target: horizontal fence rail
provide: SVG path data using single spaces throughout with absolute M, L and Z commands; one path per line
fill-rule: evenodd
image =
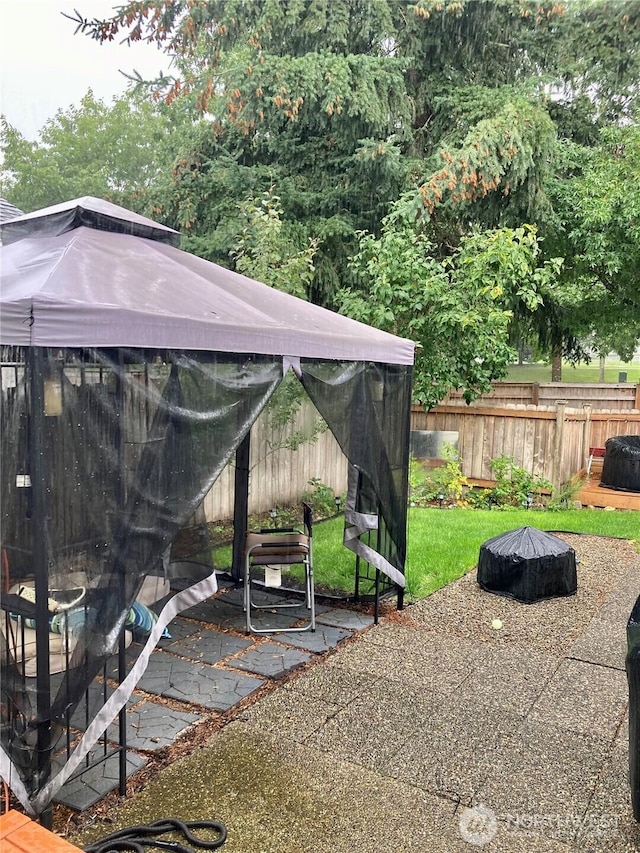
M 558 399 L 565 400 L 570 407 L 579 408 L 585 405 L 591 405 L 593 409 L 640 409 L 640 384 L 624 383 L 556 383 L 495 382 L 490 393 L 483 396 L 469 405 L 476 407 L 512 404 L 542 406 L 553 406 Z M 462 392 L 451 391 L 442 404 L 462 402 Z

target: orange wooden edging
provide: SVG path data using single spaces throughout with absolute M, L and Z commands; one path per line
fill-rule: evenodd
M 46 853 L 77 853 L 80 849 L 46 829 L 27 816 L 15 810 L 10 810 L 0 816 L 0 850 L 4 853 Z
M 602 469 L 602 460 L 595 457 L 590 473 L 583 469 L 577 477 L 584 478 L 584 483 L 574 496 L 575 500 L 580 501 L 583 505 L 599 507 L 611 507 L 621 510 L 633 510 L 640 511 L 640 492 L 633 492 L 604 488 L 599 486 Z

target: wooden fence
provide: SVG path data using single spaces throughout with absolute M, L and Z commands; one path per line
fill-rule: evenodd
M 264 512 L 277 505 L 295 505 L 303 492 L 310 489 L 309 480 L 315 478 L 334 489 L 336 495 L 342 495 L 346 489 L 347 477 L 347 461 L 333 435 L 328 429 L 318 435 L 315 441 L 302 443 L 297 450 L 277 449 L 287 438 L 298 432 L 311 433 L 318 414 L 312 404 L 308 403 L 299 410 L 293 422 L 283 429 L 273 432 L 264 413 L 257 421 L 251 431 L 249 514 Z M 207 521 L 231 519 L 234 513 L 234 468 L 233 460 L 222 473 L 204 500 L 204 510 Z
M 513 404 L 541 406 L 555 406 L 555 402 L 560 399 L 565 400 L 570 407 L 578 408 L 590 404 L 594 410 L 619 409 L 640 409 L 640 384 L 624 383 L 597 383 L 589 384 L 555 383 L 497 382 L 492 385 L 492 391 L 470 405 L 476 407 Z M 462 394 L 452 390 L 442 404 L 462 402 Z
M 590 405 L 571 408 L 563 398 L 551 406 L 517 405 L 472 405 L 450 402 L 426 412 L 418 405 L 412 408 L 412 430 L 454 431 L 458 433 L 458 449 L 462 462 L 462 471 L 466 477 L 474 479 L 493 479 L 489 464 L 491 460 L 503 455 L 512 457 L 518 465 L 534 475 L 544 477 L 557 486 L 566 482 L 585 466 L 592 446 L 603 447 L 607 438 L 619 435 L 640 434 L 640 409 L 595 409 Z
M 412 408 L 411 425 L 412 430 L 454 431 L 460 436 L 458 442 L 464 476 L 475 479 L 493 479 L 489 461 L 501 455 L 513 456 L 516 463 L 531 473 L 549 480 L 556 486 L 566 482 L 585 465 L 592 446 L 602 447 L 609 436 L 640 433 L 640 407 L 632 409 L 621 403 L 620 407 L 569 406 L 564 399 L 552 405 L 542 406 L 503 403 L 501 398 L 494 398 L 489 405 L 478 402 L 469 406 L 461 402 L 448 402 L 426 413 L 419 405 Z M 276 434 L 270 429 L 267 417 L 261 416 L 252 428 L 251 441 L 249 512 L 253 514 L 267 511 L 275 505 L 296 504 L 312 478 L 316 478 L 340 495 L 346 490 L 347 462 L 330 430 L 321 433 L 313 443 L 302 443 L 296 451 L 275 448 L 296 431 L 310 432 L 318 414 L 310 402 L 301 408 L 292 424 Z M 234 482 L 234 466 L 232 462 L 224 471 L 203 502 L 207 521 L 233 518 Z M 582 389 L 586 386 L 563 386 L 562 390 Z M 502 393 L 502 386 L 496 386 L 496 394 Z M 520 383 L 504 383 L 509 387 Z M 609 385 L 608 389 L 624 387 Z

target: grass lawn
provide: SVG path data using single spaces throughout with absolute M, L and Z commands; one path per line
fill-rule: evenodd
M 409 510 L 408 551 L 406 574 L 408 596 L 413 599 L 421 598 L 456 579 L 476 565 L 480 546 L 489 538 L 512 529 L 529 526 L 544 530 L 596 534 L 640 541 L 640 518 L 638 512 L 612 512 L 593 510 L 571 510 L 555 512 L 517 509 L 498 510 L 434 509 L 416 509 Z
M 536 363 L 511 366 L 505 381 L 518 382 L 551 382 L 551 364 Z M 596 360 L 587 365 L 582 364 L 576 367 L 567 363 L 563 364 L 562 381 L 570 383 L 599 383 L 599 368 L 598 361 Z M 620 371 L 627 373 L 627 382 L 636 383 L 640 382 L 640 363 L 636 360 L 627 364 L 617 361 L 607 360 L 605 364 L 605 382 L 617 383 Z
M 412 508 L 409 512 L 408 533 L 408 556 L 406 570 L 408 600 L 422 598 L 461 576 L 476 565 L 480 546 L 486 540 L 501 533 L 524 526 L 532 526 L 540 529 L 604 535 L 640 541 L 640 518 L 637 512 L 573 510 L 555 512 L 518 509 L 500 510 L 488 510 Z M 314 524 L 314 559 L 316 584 L 353 593 L 355 556 L 342 545 L 343 516 Z M 230 564 L 230 548 L 218 549 L 215 555 L 216 566 L 223 567 Z

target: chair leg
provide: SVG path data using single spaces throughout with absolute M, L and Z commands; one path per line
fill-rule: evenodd
M 311 608 L 311 581 L 310 577 L 311 573 L 311 568 L 309 563 L 305 562 L 304 566 L 305 572 L 305 600 L 306 608 L 310 610 Z
M 278 604 L 261 606 L 252 604 L 251 591 L 251 567 L 250 558 L 248 555 L 245 564 L 244 593 L 243 597 L 244 603 L 246 633 L 262 634 L 275 633 L 283 633 L 301 631 L 315 631 L 315 602 L 313 570 L 312 558 L 308 557 L 303 562 L 305 573 L 305 598 L 304 603 L 296 604 Z M 258 628 L 253 625 L 251 613 L 252 609 L 277 609 L 303 607 L 304 605 L 309 612 L 309 624 L 301 628 Z
M 310 613 L 310 619 L 309 630 L 315 631 L 315 597 L 314 582 L 313 563 L 310 557 L 304 564 L 305 571 L 306 599 L 306 606 Z
M 244 608 L 246 620 L 246 632 L 247 634 L 251 633 L 251 618 L 250 609 L 251 605 L 250 592 L 250 584 L 251 580 L 250 571 L 250 565 L 248 559 L 245 563 L 244 592 Z

